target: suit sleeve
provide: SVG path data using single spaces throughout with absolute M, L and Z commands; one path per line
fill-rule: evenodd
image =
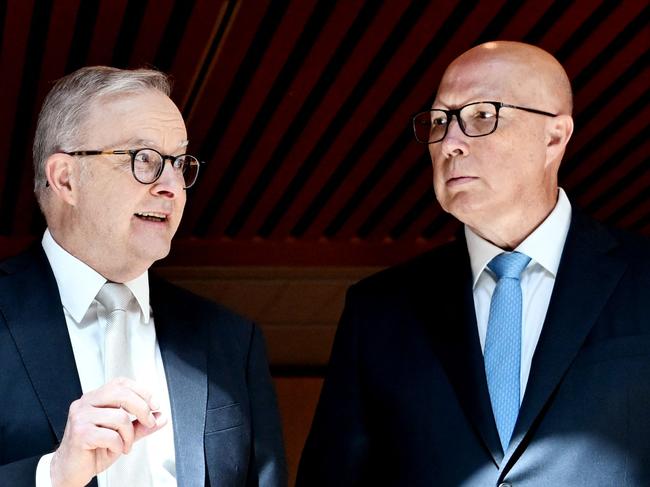
M 262 335 L 258 327 L 254 325 L 251 340 L 248 361 L 247 376 L 253 433 L 253 443 L 248 475 L 247 487 L 285 487 L 287 483 L 287 472 L 282 435 L 282 431 L 275 393 L 270 374 Z
M 34 487 L 35 483 L 35 477 L 37 465 L 41 457 L 40 456 L 36 456 L 23 459 L 7 464 L 0 466 L 0 487 Z
M 327 373 L 310 432 L 300 462 L 296 487 L 346 487 L 369 485 L 369 438 L 362 401 L 363 387 L 361 375 L 359 355 L 360 343 L 359 334 L 362 321 L 357 310 L 362 309 L 355 297 L 353 287 L 348 291 L 345 307 L 337 331 Z

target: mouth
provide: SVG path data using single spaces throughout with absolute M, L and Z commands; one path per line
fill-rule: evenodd
M 153 222 L 162 223 L 167 221 L 168 215 L 164 213 L 158 212 L 137 212 L 133 215 L 142 220 Z
M 468 183 L 478 179 L 478 178 L 470 176 L 460 176 L 456 177 L 452 177 L 447 180 L 446 183 L 449 186 L 453 186 Z

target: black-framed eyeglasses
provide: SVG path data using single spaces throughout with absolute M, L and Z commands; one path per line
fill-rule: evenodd
M 204 163 L 200 161 L 195 157 L 188 154 L 176 155 L 165 155 L 154 149 L 148 148 L 138 148 L 140 149 L 103 151 L 101 150 L 91 150 L 64 152 L 66 154 L 72 156 L 117 155 L 128 154 L 131 158 L 131 168 L 134 178 L 139 182 L 143 184 L 151 184 L 158 180 L 163 173 L 165 161 L 169 159 L 173 168 L 182 174 L 184 182 L 184 190 L 189 188 L 197 181 L 200 165 Z
M 412 119 L 413 129 L 417 142 L 424 144 L 430 144 L 442 141 L 446 135 L 453 116 L 456 116 L 461 131 L 469 137 L 480 137 L 492 134 L 497 128 L 500 108 L 511 108 L 545 116 L 556 117 L 556 114 L 532 108 L 519 106 L 493 101 L 480 101 L 467 104 L 459 108 L 450 110 L 434 109 L 416 114 Z

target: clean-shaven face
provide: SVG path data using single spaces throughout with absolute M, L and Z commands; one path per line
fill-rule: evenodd
M 483 137 L 469 137 L 462 133 L 454 116 L 444 141 L 428 145 L 433 166 L 433 180 L 436 196 L 443 209 L 478 231 L 506 223 L 511 227 L 514 221 L 527 218 L 553 207 L 554 201 L 548 200 L 557 188 L 549 188 L 551 168 L 547 165 L 545 126 L 548 117 L 509 108 L 502 108 L 499 114 L 498 129 L 493 133 Z M 461 57 L 447 68 L 432 108 L 454 109 L 476 101 L 494 101 L 551 111 L 540 91 L 535 89 L 535 82 L 529 79 L 529 70 L 506 56 L 501 57 L 483 53 Z
M 171 167 L 168 160 L 160 178 L 152 184 L 141 184 L 132 176 L 130 156 L 125 155 L 84 156 L 85 169 L 82 173 L 78 202 L 74 211 L 75 227 L 73 248 L 92 246 L 86 253 L 91 255 L 89 264 L 101 268 L 113 268 L 146 270 L 153 262 L 166 256 L 170 249 L 171 240 L 179 225 L 186 200 L 182 175 Z M 123 95 L 106 99 L 96 103 L 84 128 L 84 145 L 76 150 L 110 150 L 148 148 L 156 149 L 163 154 L 178 155 L 186 152 L 187 138 L 185 125 L 179 110 L 169 98 L 160 92 L 153 90 L 142 93 Z

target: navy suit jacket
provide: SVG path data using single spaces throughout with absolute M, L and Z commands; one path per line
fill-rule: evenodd
M 531 372 L 510 446 L 503 453 L 492 413 L 475 318 L 469 258 L 464 238 L 428 253 L 404 265 L 389 269 L 358 283 L 349 290 L 318 407 L 302 457 L 298 475 L 297 487 L 397 486 L 482 487 L 504 484 L 519 487 L 559 486 L 650 486 L 650 245 L 644 240 L 610 231 L 575 210 L 543 329 L 533 358 Z
M 170 395 L 174 432 L 177 478 L 179 487 L 286 486 L 286 472 L 279 417 L 261 334 L 253 324 L 217 305 L 152 276 L 150 280 L 151 305 L 155 312 L 155 324 Z M 56 282 L 44 252 L 39 247 L 0 264 L 0 486 L 22 487 L 33 486 L 36 466 L 40 456 L 54 450 L 62 438 L 70 404 L 82 395 L 80 384 Z

